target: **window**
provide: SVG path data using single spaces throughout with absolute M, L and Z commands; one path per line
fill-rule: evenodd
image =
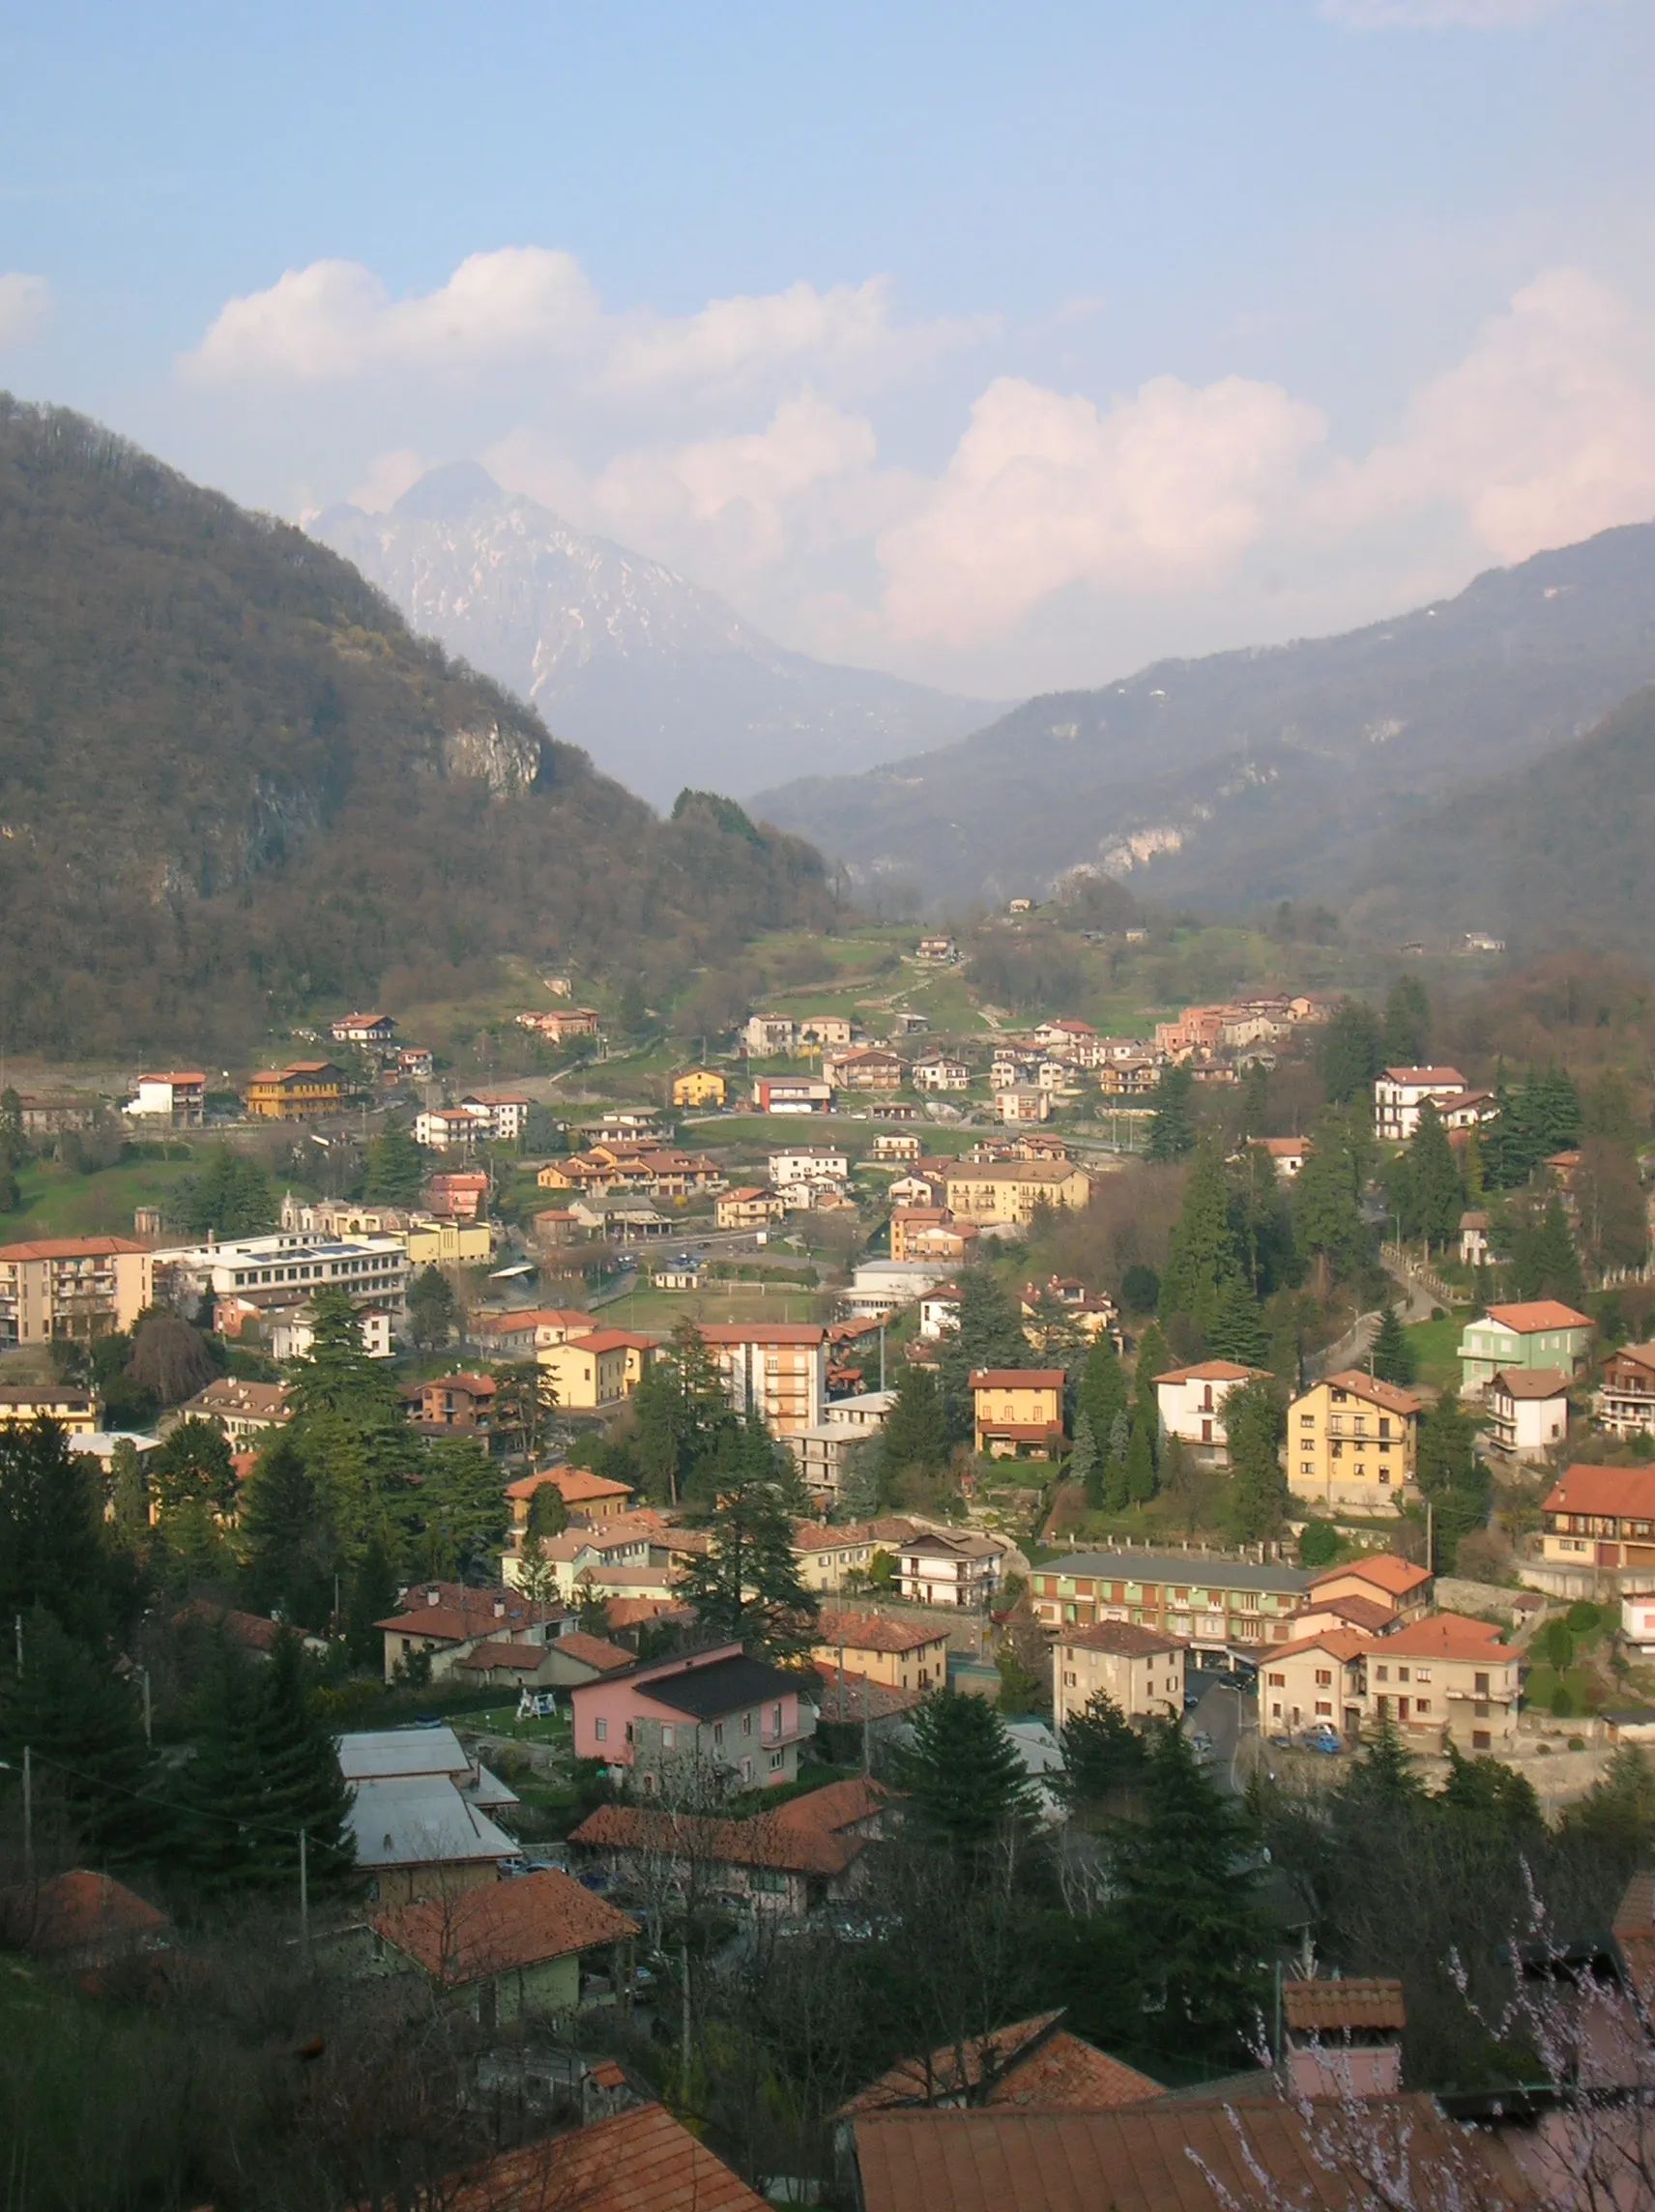
M 606 1717 L 600 1716 L 595 1720 L 595 1739 L 600 1742 L 606 1741 L 608 1734 L 608 1722 Z
M 675 1748 L 675 1729 L 673 1724 L 663 1724 L 660 1732 L 661 1749 L 666 1750 L 671 1750 Z
M 740 1777 L 743 1784 L 750 1784 L 753 1776 L 753 1763 L 751 1759 L 743 1756 L 740 1767 Z
M 1333 1708 L 1331 1701 L 1317 1700 L 1315 1703 L 1314 1711 L 1318 1717 L 1332 1717 Z
M 1310 1476 L 1314 1474 L 1314 1463 L 1309 1461 L 1301 1461 L 1300 1466 L 1301 1475 Z
M 1484 1719 L 1490 1717 L 1490 1703 L 1485 1700 L 1474 1702 L 1473 1709 L 1474 1717 Z
M 1423 1698 L 1415 1698 L 1415 1710 L 1418 1715 L 1428 1715 L 1431 1711 L 1431 1700 Z
M 1488 1751 L 1492 1748 L 1492 1738 L 1489 1731 L 1473 1730 L 1471 1739 L 1473 1752 Z
M 741 1732 L 743 1736 L 750 1736 L 753 1732 L 754 1716 L 750 1711 L 741 1716 Z
M 1404 1683 L 1409 1679 L 1409 1669 L 1405 1666 L 1399 1666 L 1397 1670 L 1397 1680 Z
M 1273 1673 L 1267 1676 L 1269 1686 L 1273 1688 L 1285 1688 L 1285 1674 Z
M 712 1739 L 715 1746 L 722 1746 L 724 1738 L 724 1726 L 721 1720 L 713 1723 Z
M 1301 1428 L 1314 1427 L 1314 1413 L 1304 1413 L 1299 1416 Z
M 1315 1682 L 1318 1687 L 1325 1687 L 1330 1685 L 1332 1681 L 1332 1674 L 1330 1670 L 1317 1669 L 1315 1674 Z
M 782 1732 L 783 1720 L 783 1711 L 782 1704 L 778 1702 L 772 1705 L 772 1733 L 779 1738 Z
M 1414 1679 L 1416 1684 L 1422 1684 L 1430 1682 L 1432 1678 L 1432 1670 L 1427 1667 L 1416 1666 L 1414 1670 Z
M 1479 1698 L 1485 1698 L 1489 1695 L 1490 1685 L 1490 1675 L 1485 1673 L 1477 1673 L 1474 1676 L 1474 1693 Z
M 785 1753 L 779 1750 L 772 1750 L 769 1756 L 769 1770 L 773 1772 L 782 1769 L 785 1763 Z
M 1378 1665 L 1377 1670 L 1377 1680 L 1385 1681 L 1389 1680 L 1388 1668 L 1384 1665 Z

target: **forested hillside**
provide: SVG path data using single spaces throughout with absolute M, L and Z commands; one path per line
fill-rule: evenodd
M 692 802 L 665 824 L 508 694 L 411 633 L 397 612 L 345 562 L 298 532 L 205 491 L 82 418 L 0 397 L 0 1033 L 10 1047 L 69 1055 L 234 1048 L 310 1004 L 372 995 L 390 969 L 433 994 L 508 949 L 671 986 L 673 973 L 725 957 L 752 929 L 815 919 L 825 901 L 822 862 L 808 846 Z

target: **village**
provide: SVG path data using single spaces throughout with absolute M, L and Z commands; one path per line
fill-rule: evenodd
M 1380 1008 L 1333 991 L 1235 996 L 1106 1034 L 1077 1015 L 965 1021 L 954 937 L 912 940 L 904 973 L 944 983 L 945 1025 L 895 995 L 883 1022 L 768 1000 L 689 1059 L 650 1063 L 566 975 L 509 1018 L 555 1065 L 467 1084 L 380 1008 L 340 1012 L 321 1051 L 218 1087 L 203 1069 L 143 1069 L 124 1095 L 7 1089 L 0 1132 L 20 1209 L 106 1176 L 133 1203 L 120 1229 L 0 1240 L 0 1493 L 95 1516 L 104 1567 L 80 1566 L 83 1604 L 124 1621 L 105 1694 L 123 1706 L 125 1782 L 92 1779 L 33 1560 L 12 1573 L 20 1670 L 39 1642 L 59 1674 L 9 1713 L 4 1780 L 24 1777 L 0 1937 L 48 1975 L 176 1974 L 235 1900 L 302 1899 L 295 1958 L 330 2004 L 436 2003 L 464 2078 L 562 2123 L 559 2188 L 599 2161 L 641 2161 L 636 2203 L 899 2202 L 902 2166 L 957 2106 L 1006 2116 L 1030 2102 L 1218 2156 L 1189 2083 L 1256 2080 L 1407 2101 L 1408 2023 L 1452 2045 L 1412 1950 L 1351 1980 L 1318 1967 L 1316 1878 L 1283 1840 L 1292 1819 L 1346 1827 L 1382 1785 L 1419 1821 L 1461 1800 L 1498 1808 L 1504 1849 L 1612 1831 L 1611 1980 L 1641 2006 L 1655 1910 L 1634 1865 L 1655 1832 L 1655 1458 L 1654 1200 L 1623 1082 L 1434 1062 L 1431 1002 L 1406 974 Z M 953 1867 L 995 1932 L 1061 1896 L 1118 1947 L 1169 1789 L 1239 1875 L 1210 1877 L 1275 2008 L 1263 2073 L 1246 2074 L 1241 2006 L 1188 1990 L 1180 2056 L 1028 1936 L 1029 1958 L 893 2001 L 879 2067 L 857 2078 L 860 2032 L 839 2051 L 836 2087 L 763 2123 L 702 2084 L 711 2136 L 669 2116 L 748 2003 L 790 2005 L 797 1961 L 866 2000 L 869 1965 L 941 1934 L 928 1868 Z M 268 1696 L 311 1747 L 288 1830 L 240 1860 L 225 1836 L 259 1832 L 268 1785 L 237 1774 L 212 1733 Z M 996 1836 L 1047 1873 L 987 1878 Z M 154 1870 L 156 1820 L 175 1836 L 172 1895 Z M 1122 1988 L 1162 1987 L 1155 1960 L 1119 1967 Z M 1522 2155 L 1542 2172 L 1561 2140 L 1542 2130 Z

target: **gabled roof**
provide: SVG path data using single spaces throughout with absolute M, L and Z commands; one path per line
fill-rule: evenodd
M 826 1329 L 820 1324 L 722 1324 L 697 1323 L 697 1328 L 704 1341 L 711 1346 L 752 1344 L 784 1346 L 818 1346 L 826 1341 Z
M 1226 1381 L 1243 1383 L 1267 1372 L 1223 1359 L 1214 1359 L 1165 1372 L 1154 1377 L 1156 1384 L 1195 1381 Z
M 1549 1330 L 1590 1328 L 1594 1325 L 1590 1318 L 1553 1298 L 1508 1304 L 1491 1305 L 1486 1309 L 1488 1318 L 1519 1334 L 1538 1333 Z
M 567 1506 L 583 1505 L 606 1499 L 626 1498 L 632 1495 L 631 1486 L 585 1470 L 560 1464 L 518 1478 L 506 1486 L 506 1496 L 517 1499 L 531 1499 L 547 1481 L 555 1484 Z
M 924 2057 L 906 2058 L 843 2106 L 834 2117 L 853 2117 L 875 2110 L 944 2106 L 981 2086 L 986 2077 L 989 2086 L 981 2108 L 1035 2105 L 1047 2110 L 1091 2110 L 1145 2102 L 1164 2095 L 1162 2085 L 1061 2028 L 1062 2012 L 1051 2011 L 966 2041 L 962 2081 L 960 2048 L 949 2044 Z
M 1287 1658 L 1314 1650 L 1324 1652 L 1345 1664 L 1362 1655 L 1369 1647 L 1373 1638 L 1357 1629 L 1336 1627 L 1303 1637 L 1284 1645 L 1272 1646 L 1261 1654 L 1261 1665 L 1267 1667 Z
M 636 1683 L 637 1692 L 652 1702 L 703 1720 L 712 1720 L 766 1701 L 798 1694 L 801 1679 L 766 1662 L 741 1655 L 728 1657 L 657 1676 L 647 1676 Z
M 1502 1369 L 1492 1378 L 1490 1388 L 1501 1391 L 1514 1400 L 1544 1401 L 1566 1395 L 1570 1379 L 1561 1370 L 1548 1368 L 1535 1370 Z
M 0 1892 L 0 1937 L 33 1955 L 46 1957 L 135 1940 L 167 1925 L 166 1916 L 139 1895 L 103 1873 L 77 1868 L 41 1881 L 18 1884 Z
M 636 1665 L 636 1655 L 596 1636 L 574 1630 L 556 1641 L 548 1649 L 566 1654 L 604 1674 Z
M 863 1847 L 863 1839 L 853 1834 L 842 1836 L 800 1820 L 783 1822 L 777 1814 L 766 1812 L 737 1820 L 676 1813 L 634 1805 L 607 1804 L 599 1807 L 569 1834 L 570 1843 L 586 1848 L 647 1852 L 655 1857 L 681 1857 L 705 1863 L 753 1867 L 783 1873 L 812 1874 L 829 1877 L 843 1873 Z
M 1105 1620 L 1089 1625 L 1060 1628 L 1058 1637 L 1059 1643 L 1103 1653 L 1130 1657 L 1151 1657 L 1185 1648 L 1187 1640 L 1165 1635 L 1138 1623 Z
M 898 1654 L 916 1651 L 945 1640 L 945 1631 L 935 1626 L 900 1621 L 884 1615 L 843 1612 L 823 1614 L 818 1617 L 813 1642 L 814 1650 L 832 1652 L 842 1648 Z
M 1060 1368 L 973 1370 L 968 1380 L 973 1390 L 983 1388 L 1007 1389 L 1061 1389 L 1066 1382 L 1065 1370 Z
M 1321 1378 L 1321 1382 L 1378 1407 L 1405 1417 L 1418 1414 L 1422 1409 L 1422 1401 L 1410 1391 L 1357 1370 L 1343 1370 Z
M 118 1236 L 93 1236 L 89 1237 L 29 1240 L 0 1245 L 0 1262 L 118 1256 L 147 1252 L 148 1247 Z
M 1382 1074 L 1385 1079 L 1411 1087 L 1439 1087 L 1452 1086 L 1455 1091 L 1463 1091 L 1466 1085 L 1461 1071 L 1451 1066 L 1413 1066 L 1394 1065 L 1383 1068 Z
M 1567 1468 L 1543 1502 L 1544 1512 L 1655 1519 L 1655 1464 L 1644 1463 L 1627 1468 L 1579 1464 Z
M 462 1986 L 637 1935 L 639 1925 L 562 1871 L 548 1870 L 443 1898 L 419 1901 L 370 1917 L 370 1925 L 387 1941 L 449 1986 Z
M 1347 1562 L 1321 1570 L 1310 1580 L 1309 1588 L 1313 1594 L 1324 1585 L 1352 1575 L 1372 1584 L 1393 1597 L 1402 1598 L 1411 1595 L 1433 1580 L 1428 1568 L 1387 1553 L 1377 1553 L 1358 1557 Z
M 1396 1615 L 1390 1607 L 1377 1600 L 1353 1594 L 1308 1600 L 1305 1611 L 1332 1613 L 1343 1622 L 1366 1636 L 1375 1636 L 1386 1633 L 1396 1621 Z
M 1443 1613 L 1429 1615 L 1388 1635 L 1377 1648 L 1379 1657 L 1439 1657 L 1505 1662 L 1522 1656 L 1518 1651 L 1501 1644 L 1499 1628 L 1469 1616 Z
M 1340 2032 L 1344 2030 L 1401 2031 L 1407 2025 L 1402 1981 L 1388 1978 L 1344 1978 L 1284 1981 L 1282 1985 L 1283 2011 L 1289 2028 L 1301 2033 Z
M 769 2212 L 768 2204 L 688 2130 L 656 2104 L 630 2108 L 586 2126 L 504 2154 L 445 2185 L 439 2197 L 447 2212 Z
M 505 1670 L 526 1673 L 537 1673 L 547 1655 L 547 1646 L 501 1642 L 488 1642 L 480 1644 L 457 1661 L 457 1667 L 462 1670 L 480 1673 Z

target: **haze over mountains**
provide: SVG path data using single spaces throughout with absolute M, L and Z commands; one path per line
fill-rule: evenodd
M 856 880 L 911 883 L 933 903 L 1040 892 L 1077 864 L 1100 868 L 1146 891 L 1218 910 L 1308 895 L 1345 906 L 1356 888 L 1386 926 L 1410 920 L 1400 885 L 1410 881 L 1413 921 L 1521 930 L 1490 806 L 1475 802 L 1477 865 L 1408 859 L 1450 794 L 1489 784 L 1500 821 L 1513 821 L 1513 774 L 1579 737 L 1655 675 L 1655 526 L 1638 524 L 1480 576 L 1456 597 L 1334 638 L 1160 664 L 1098 690 L 1037 697 L 962 742 L 850 777 L 816 776 L 758 794 L 754 807 L 848 863 Z M 1449 842 L 1464 839 L 1469 818 L 1462 807 Z
M 465 461 L 429 471 L 382 516 L 340 505 L 312 519 L 310 533 L 349 560 L 392 598 L 414 626 L 535 705 L 557 734 L 587 748 L 599 768 L 660 806 L 689 783 L 740 796 L 810 769 L 851 774 L 910 749 L 949 742 L 998 715 L 1004 703 L 957 698 L 883 674 L 823 663 L 781 648 L 747 625 L 724 599 L 688 582 L 664 565 L 571 528 L 535 501 L 504 492 L 481 467 Z

